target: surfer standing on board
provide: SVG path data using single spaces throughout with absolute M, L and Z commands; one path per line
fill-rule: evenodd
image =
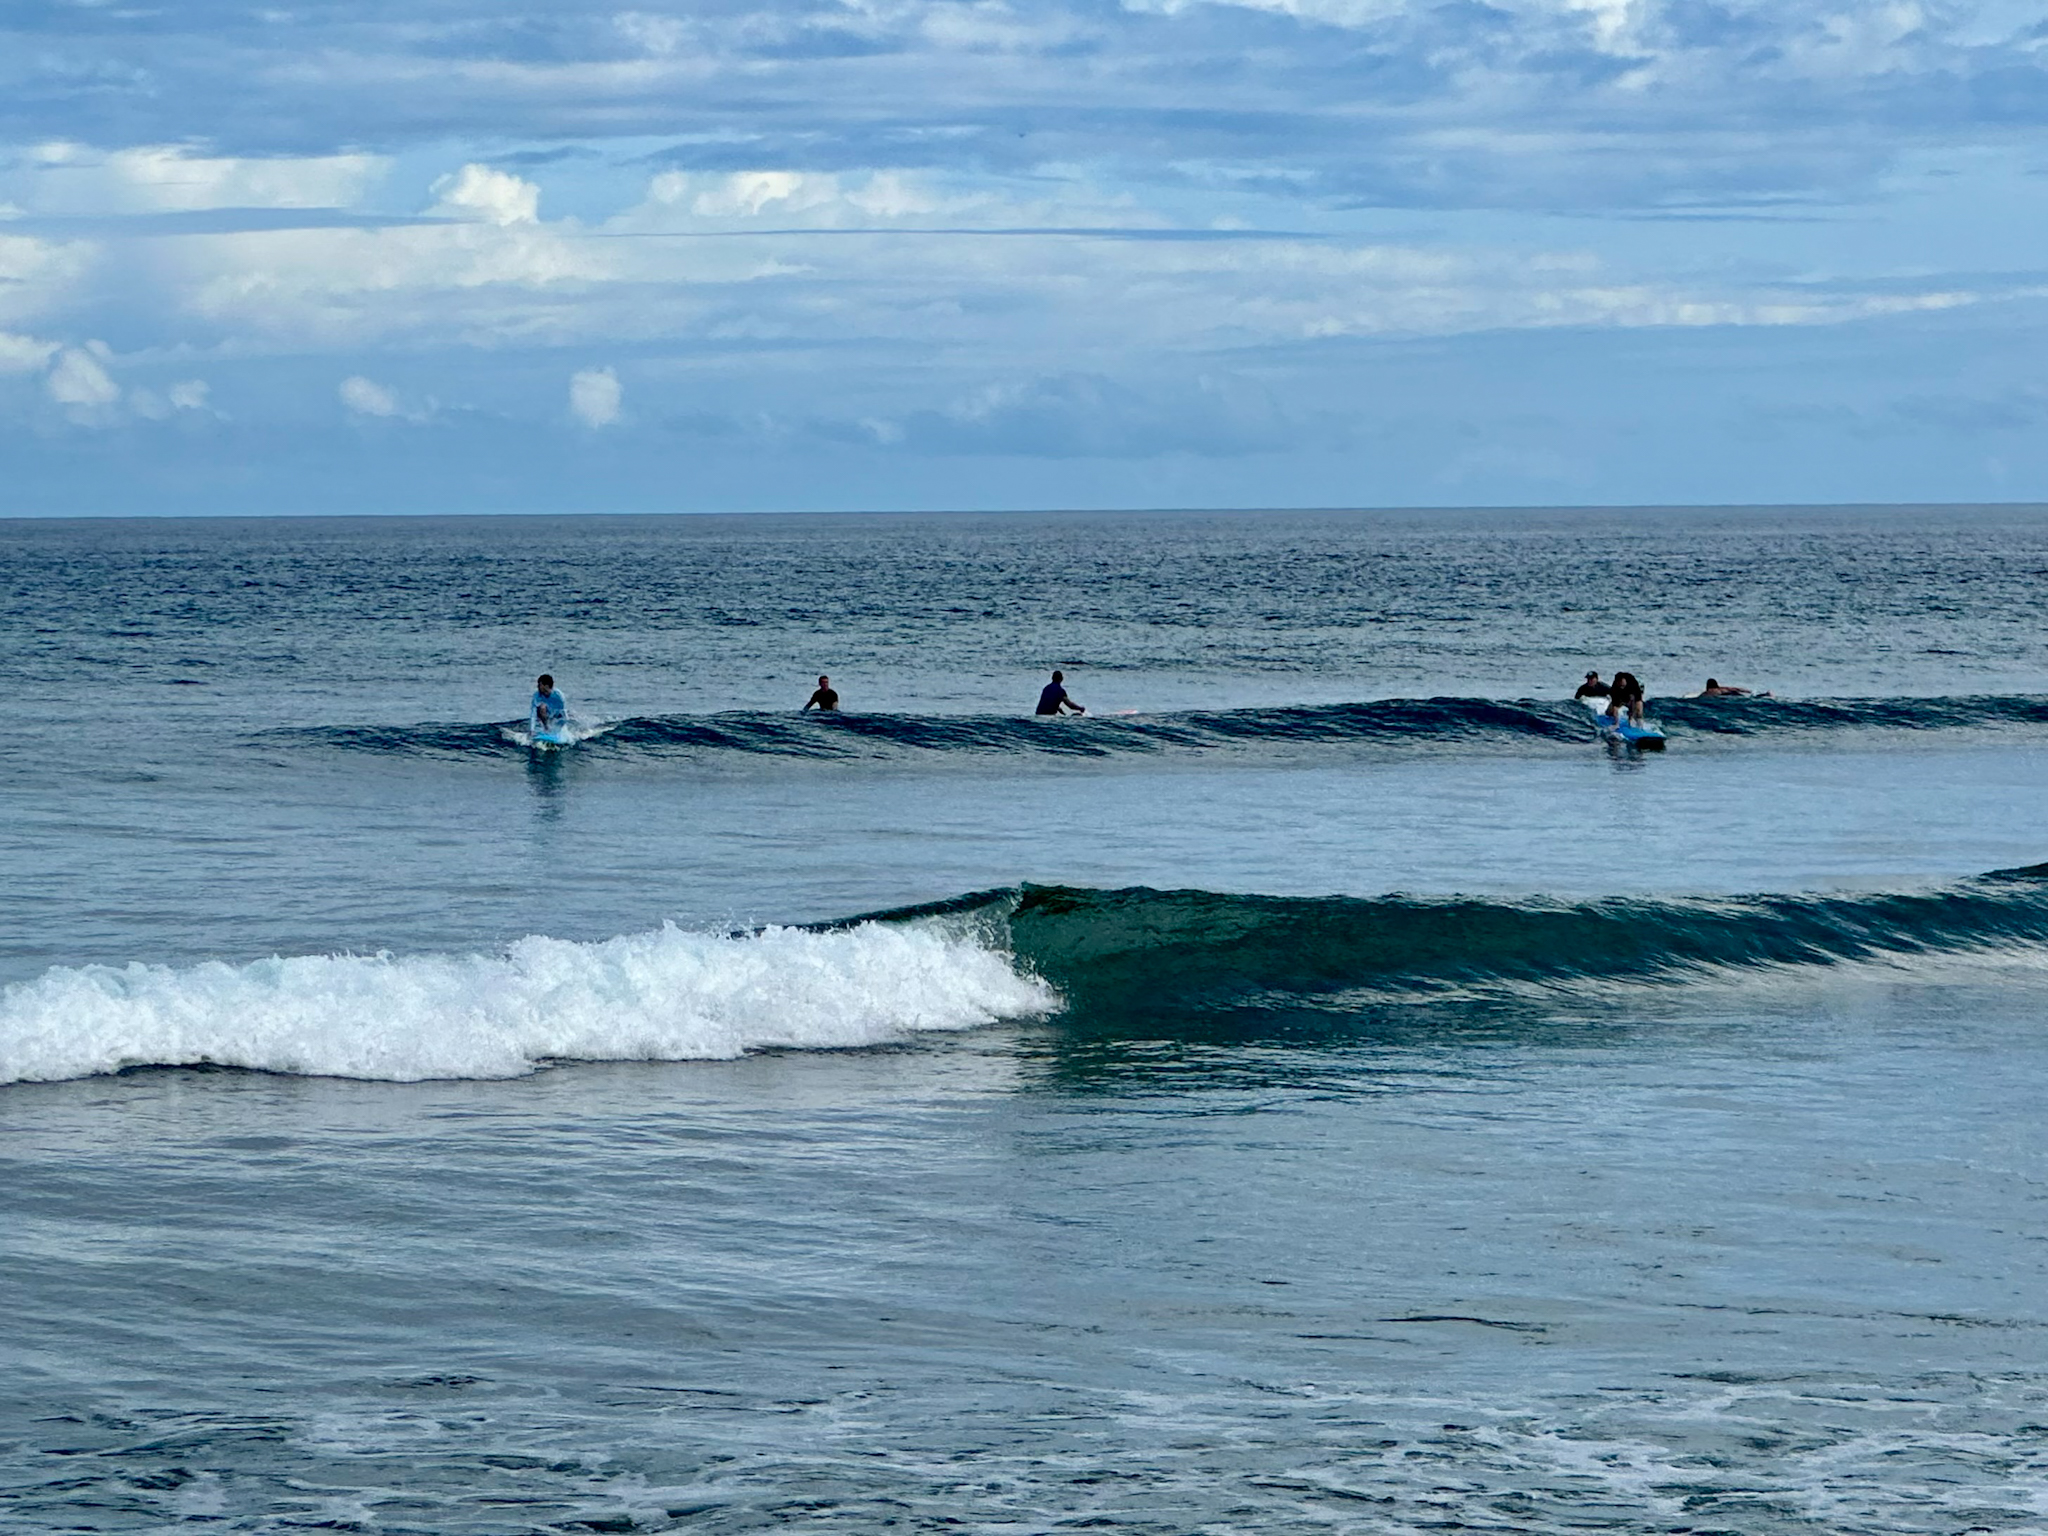
M 815 707 L 821 711 L 836 711 L 839 706 L 839 695 L 830 685 L 829 676 L 819 675 L 818 685 L 802 709 L 807 711 Z
M 560 731 L 567 724 L 567 706 L 563 695 L 555 689 L 554 680 L 550 674 L 542 674 L 538 677 L 531 703 L 531 727 L 536 732 Z
M 1052 674 L 1050 683 L 1042 690 L 1036 708 L 1036 714 L 1043 716 L 1059 715 L 1064 709 L 1076 714 L 1086 714 L 1085 708 L 1069 696 L 1064 686 L 1064 676 L 1062 671 L 1055 670 Z
M 1630 722 L 1640 726 L 1643 722 L 1644 700 L 1644 688 L 1633 673 L 1618 670 L 1609 686 L 1609 705 L 1606 713 L 1608 718 L 1618 724 L 1623 710 L 1627 709 Z

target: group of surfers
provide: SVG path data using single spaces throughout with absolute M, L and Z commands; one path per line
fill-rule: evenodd
M 1573 695 L 1578 700 L 1607 699 L 1606 718 L 1617 723 L 1625 710 L 1634 725 L 1643 722 L 1644 688 L 1634 673 L 1617 671 L 1611 681 L 1603 682 L 1597 670 L 1590 670 Z M 539 675 L 531 702 L 530 719 L 535 732 L 560 731 L 568 722 L 568 706 L 550 674 Z M 1086 709 L 1065 690 L 1063 672 L 1055 670 L 1040 694 L 1035 710 L 1036 715 L 1085 714 Z M 827 675 L 819 675 L 815 688 L 802 710 L 837 711 L 840 697 Z M 1705 697 L 1750 697 L 1751 689 L 1722 684 L 1710 676 L 1700 696 Z
M 1643 721 L 1644 687 L 1632 672 L 1617 670 L 1611 681 L 1603 682 L 1597 670 L 1589 670 L 1573 696 L 1579 700 L 1608 699 L 1604 713 L 1609 720 L 1618 723 L 1625 710 L 1632 724 L 1640 725 Z M 1706 698 L 1755 696 L 1750 689 L 1721 683 L 1715 678 L 1709 677 L 1699 695 Z
M 534 733 L 559 732 L 568 724 L 568 707 L 552 676 L 544 673 L 538 677 L 530 706 L 530 722 Z M 1035 710 L 1037 715 L 1086 714 L 1086 709 L 1065 690 L 1063 671 L 1054 670 L 1050 681 L 1041 691 Z M 839 709 L 839 694 L 831 685 L 829 675 L 819 675 L 815 689 L 802 708 L 830 712 Z

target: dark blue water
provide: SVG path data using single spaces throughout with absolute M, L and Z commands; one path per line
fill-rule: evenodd
M 0 821 L 0 1273 L 14 1318 L 0 1347 L 0 1529 L 487 1532 L 567 1530 L 1951 1531 L 2048 1526 L 2044 1090 L 2048 1088 L 2048 642 L 2038 618 L 2048 511 L 1997 508 L 1279 515 L 26 523 L 0 524 L 0 649 L 16 706 Z M 1642 675 L 1665 750 L 1608 747 L 1568 693 L 1587 666 Z M 568 693 L 581 739 L 557 753 L 523 745 L 525 695 L 544 668 Z M 1054 666 L 1091 713 L 1042 721 L 1028 707 Z M 795 711 L 824 671 L 847 707 L 830 719 Z M 1772 698 L 1690 698 L 1710 674 Z

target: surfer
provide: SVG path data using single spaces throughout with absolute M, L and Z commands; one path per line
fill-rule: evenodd
M 1632 724 L 1641 725 L 1643 721 L 1644 701 L 1644 688 L 1634 674 L 1626 671 L 1617 671 L 1609 686 L 1609 706 L 1606 712 L 1607 717 L 1618 725 L 1625 709 Z
M 825 675 L 819 675 L 817 687 L 803 707 L 805 711 L 816 708 L 822 711 L 836 711 L 839 706 L 839 695 L 830 685 L 830 678 Z
M 563 695 L 555 689 L 554 679 L 548 674 L 542 674 L 537 678 L 536 689 L 532 697 L 530 718 L 532 729 L 537 733 L 561 730 L 567 724 L 567 706 Z
M 1701 697 L 1743 697 L 1752 696 L 1752 690 L 1737 686 L 1721 684 L 1717 679 L 1709 677 L 1701 693 Z
M 1577 700 L 1594 698 L 1605 699 L 1610 696 L 1610 686 L 1601 680 L 1597 670 L 1589 670 L 1585 675 L 1585 679 L 1575 691 L 1573 697 Z
M 1036 714 L 1043 716 L 1059 715 L 1064 709 L 1076 714 L 1086 714 L 1085 708 L 1069 696 L 1064 686 L 1064 676 L 1062 671 L 1056 670 L 1051 675 L 1051 681 L 1041 692 L 1036 708 Z

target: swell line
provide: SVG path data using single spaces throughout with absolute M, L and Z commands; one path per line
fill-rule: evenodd
M 755 756 L 829 760 L 951 755 L 1083 757 L 1345 745 L 1481 748 L 1596 741 L 1592 712 L 1573 701 L 1448 697 L 1054 719 L 1002 715 L 970 716 L 846 713 L 737 712 L 635 716 L 597 726 L 573 749 L 579 758 Z M 2037 730 L 2048 726 L 2048 698 L 2031 694 L 1864 699 L 1653 699 L 1648 712 L 1674 738 L 1783 738 L 1874 731 Z M 264 732 L 260 743 L 386 755 L 501 760 L 525 753 L 518 727 L 493 723 L 444 722 L 401 726 L 330 726 Z

